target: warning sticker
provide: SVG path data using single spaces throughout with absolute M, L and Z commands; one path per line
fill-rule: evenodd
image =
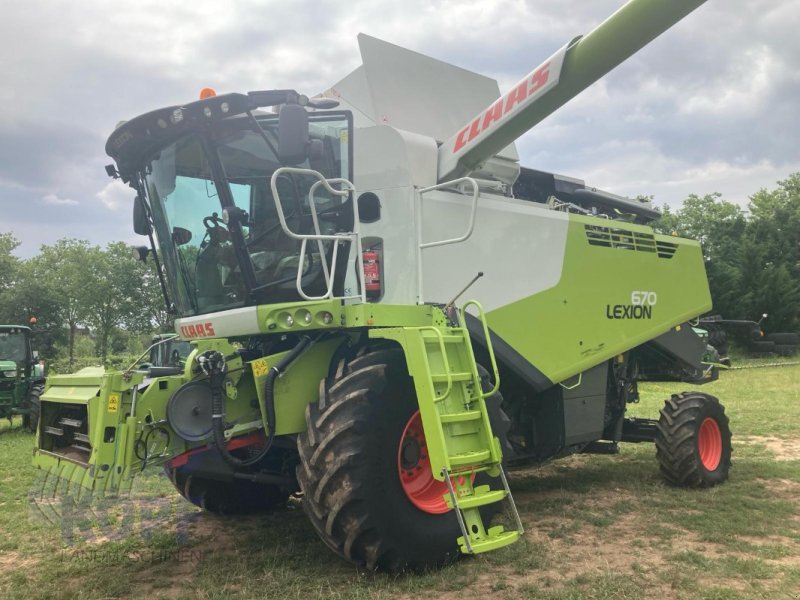
M 119 408 L 120 396 L 119 394 L 109 394 L 107 404 L 107 412 L 112 413 L 117 412 Z
M 252 367 L 253 373 L 255 377 L 260 377 L 264 376 L 268 373 L 269 369 L 266 359 L 261 358 L 252 362 Z

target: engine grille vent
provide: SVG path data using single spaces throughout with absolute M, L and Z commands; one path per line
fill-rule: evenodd
M 589 245 L 651 253 L 656 254 L 659 258 L 670 259 L 674 256 L 678 246 L 674 243 L 657 240 L 653 234 L 632 231 L 614 227 L 607 227 L 592 225 L 584 225 Z

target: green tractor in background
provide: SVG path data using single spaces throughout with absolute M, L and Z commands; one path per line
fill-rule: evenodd
M 32 432 L 36 432 L 40 413 L 40 397 L 43 391 L 45 381 L 44 366 L 38 361 L 38 353 L 31 348 L 32 331 L 30 327 L 18 325 L 0 325 L 0 418 L 7 418 L 10 422 L 14 415 L 23 415 L 23 426 L 29 428 Z
M 191 344 L 188 341 L 182 340 L 171 332 L 170 334 L 157 334 L 153 336 L 150 342 L 149 354 L 148 361 L 138 365 L 138 369 L 145 369 L 153 367 L 182 367 L 192 350 Z

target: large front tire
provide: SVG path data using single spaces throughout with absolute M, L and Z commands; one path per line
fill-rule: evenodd
M 191 469 L 184 466 L 175 468 L 164 466 L 165 473 L 180 494 L 191 503 L 209 512 L 225 515 L 242 515 L 263 513 L 285 505 L 288 499 L 288 493 L 276 485 L 258 483 L 246 480 L 222 481 L 193 473 Z
M 306 409 L 307 431 L 297 437 L 301 462 L 297 470 L 298 480 L 304 493 L 304 508 L 312 524 L 323 541 L 340 556 L 360 566 L 392 572 L 433 568 L 453 560 L 459 555 L 456 540 L 461 533 L 454 513 L 421 508 L 413 503 L 407 492 L 409 487 L 400 477 L 400 464 L 409 457 L 402 452 L 418 408 L 412 380 L 408 374 L 401 350 L 383 348 L 363 353 L 348 364 L 342 363 L 330 386 L 322 381 L 319 403 Z
M 711 487 L 727 480 L 731 464 L 732 438 L 729 422 L 721 403 L 713 396 L 697 392 L 685 392 L 671 397 L 661 411 L 656 442 L 656 454 L 662 475 L 669 484 L 685 487 Z

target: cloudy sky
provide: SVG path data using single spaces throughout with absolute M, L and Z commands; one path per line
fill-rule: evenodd
M 503 92 L 573 36 L 589 31 L 621 5 L 624 0 L 348 0 L 248 0 L 175 2 L 171 0 L 32 0 L 27 2 L 3 1 L 0 42 L 0 232 L 12 232 L 22 243 L 16 254 L 27 258 L 62 237 L 82 238 L 101 245 L 114 240 L 139 241 L 131 232 L 131 190 L 106 178 L 104 142 L 116 123 L 154 108 L 194 100 L 202 87 L 210 86 L 221 92 L 291 87 L 309 95 L 327 88 L 360 64 L 356 34 L 362 32 L 498 79 Z M 657 203 L 677 206 L 690 193 L 718 192 L 744 206 L 749 195 L 800 169 L 800 0 L 712 0 L 517 141 L 523 165 L 582 178 L 591 185 L 625 195 L 654 194 Z

